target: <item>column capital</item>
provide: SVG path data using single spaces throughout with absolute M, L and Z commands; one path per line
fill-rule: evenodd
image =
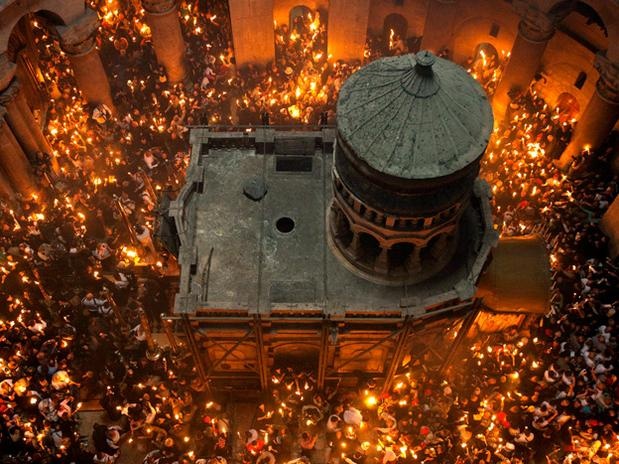
M 602 99 L 614 105 L 619 105 L 619 63 L 610 60 L 602 53 L 597 53 L 594 63 L 595 69 L 599 72 L 600 76 L 596 84 L 596 90 Z
M 6 89 L 11 83 L 15 75 L 16 69 L 16 64 L 11 61 L 8 57 L 7 52 L 0 54 L 0 90 Z
M 99 21 L 96 12 L 90 9 L 86 9 L 86 12 L 67 26 L 60 26 L 57 28 L 61 39 L 61 46 L 64 51 L 71 55 L 80 55 L 89 53 L 95 47 L 95 40 L 99 25 Z
M 177 7 L 178 1 L 176 0 L 141 0 L 142 6 L 147 13 L 154 14 L 164 14 L 168 13 Z
M 21 88 L 21 84 L 17 78 L 13 78 L 9 85 L 0 93 L 0 105 L 6 106 L 11 102 L 15 100 L 18 95 Z
M 535 4 L 525 0 L 514 0 L 513 5 L 516 12 L 520 15 L 521 19 L 518 25 L 519 34 L 528 41 L 536 43 L 548 41 L 554 34 L 556 29 L 552 18 L 547 14 L 539 9 Z

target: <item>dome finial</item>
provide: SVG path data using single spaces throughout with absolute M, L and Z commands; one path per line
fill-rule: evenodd
M 440 87 L 438 79 L 434 72 L 433 66 L 438 58 L 430 51 L 424 50 L 415 54 L 411 54 L 407 57 L 411 65 L 410 69 L 402 74 L 401 83 L 406 92 L 417 97 L 424 98 L 430 97 L 438 91 Z
M 415 55 L 416 65 L 417 70 L 420 74 L 427 75 L 431 75 L 432 71 L 432 67 L 436 60 L 436 56 L 431 52 L 427 50 L 422 50 Z
M 418 64 L 422 66 L 431 67 L 436 61 L 436 57 L 433 53 L 428 50 L 420 50 L 415 56 Z

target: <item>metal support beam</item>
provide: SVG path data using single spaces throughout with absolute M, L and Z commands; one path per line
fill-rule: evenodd
M 329 330 L 330 328 L 328 320 L 323 320 L 321 330 L 320 348 L 318 364 L 317 381 L 318 390 L 322 391 L 324 388 L 326 373 L 327 366 L 328 362 L 329 340 Z
M 449 349 L 449 351 L 442 364 L 438 372 L 442 375 L 453 362 L 459 348 L 462 342 L 467 335 L 475 321 L 480 311 L 481 305 L 481 299 L 474 299 L 472 308 L 465 317 L 463 322 L 454 341 Z
M 401 331 L 397 330 L 387 336 L 379 340 L 363 350 L 361 352 L 357 353 L 356 357 L 348 359 L 348 360 L 336 367 L 334 369 L 330 374 L 337 374 L 339 370 L 343 367 L 347 365 L 351 362 L 357 360 L 356 358 L 365 354 L 397 335 Z
M 216 367 L 228 357 L 238 346 L 249 338 L 254 331 L 254 328 L 250 328 L 244 335 L 244 336 L 237 340 L 235 344 L 224 352 L 224 354 L 211 365 L 207 373 L 207 377 L 211 375 Z
M 383 393 L 389 390 L 399 367 L 400 367 L 406 351 L 407 341 L 412 330 L 412 321 L 410 319 L 405 321 L 403 328 L 399 331 L 399 335 L 396 344 L 393 356 L 388 368 L 383 386 Z
M 212 340 L 214 339 L 209 339 L 208 341 L 208 345 L 207 350 L 209 350 L 213 347 L 217 347 L 221 349 L 224 353 L 227 349 L 220 341 Z M 241 362 L 245 360 L 244 358 L 238 355 L 237 355 L 233 352 L 232 352 L 227 356 Z M 198 330 L 198 333 L 204 335 L 208 337 L 204 330 Z
M 314 324 L 321 321 L 324 315 L 316 314 L 303 317 L 269 316 L 260 319 L 264 322 L 279 323 L 283 322 L 288 323 Z M 393 324 L 403 322 L 405 318 L 399 317 L 387 317 L 383 318 L 377 317 L 344 319 L 338 322 L 349 324 L 357 325 Z M 226 322 L 250 322 L 253 320 L 252 316 L 231 316 L 227 317 L 217 316 L 188 316 L 191 321 L 219 323 Z M 172 321 L 181 319 L 185 316 L 179 315 L 169 315 L 165 318 Z M 460 306 L 447 308 L 447 310 L 451 310 L 458 309 Z M 423 317 L 435 315 L 433 313 L 429 313 Z M 445 310 L 439 310 L 442 312 Z
M 269 379 L 267 362 L 267 358 L 264 351 L 264 341 L 260 316 L 256 315 L 254 317 L 254 330 L 256 338 L 256 349 L 258 365 L 258 371 L 260 378 L 260 384 L 263 391 L 267 391 L 269 384 Z
M 182 322 L 183 320 L 183 327 L 189 348 L 193 358 L 199 378 L 206 387 L 209 392 L 210 390 L 210 386 L 208 382 L 207 372 L 197 343 L 195 339 L 190 320 L 186 315 L 183 315 Z

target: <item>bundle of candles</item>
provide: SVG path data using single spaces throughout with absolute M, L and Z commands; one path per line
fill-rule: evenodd
M 358 67 L 331 60 L 326 51 L 326 28 L 317 10 L 297 17 L 292 25 L 275 25 L 276 61 L 262 76 L 251 75 L 243 76 L 246 84 L 243 93 L 236 101 L 241 120 L 255 120 L 255 115 L 265 111 L 270 115 L 271 123 L 287 124 L 294 123 L 318 124 L 323 113 L 332 112 L 340 86 Z
M 510 53 L 502 50 L 499 55 L 491 52 L 487 52 L 484 48 L 480 48 L 475 57 L 470 60 L 467 67 L 467 71 L 478 81 L 489 95 L 493 95 L 500 80 L 505 65 L 509 59 Z

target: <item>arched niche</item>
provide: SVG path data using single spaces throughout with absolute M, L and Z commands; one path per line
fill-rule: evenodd
M 475 16 L 467 19 L 460 23 L 454 28 L 453 41 L 453 60 L 458 63 L 464 63 L 469 59 L 473 58 L 477 46 L 482 43 L 492 45 L 500 54 L 509 52 L 513 45 L 516 35 L 516 24 L 501 21 L 497 18 L 490 16 Z M 496 38 L 490 34 L 495 26 L 499 26 L 500 32 Z
M 49 97 L 44 78 L 45 69 L 41 69 L 39 62 L 39 53 L 35 41 L 38 30 L 43 30 L 46 36 L 57 36 L 57 27 L 65 25 L 63 19 L 57 13 L 46 10 L 41 10 L 35 13 L 27 13 L 21 16 L 10 31 L 6 44 L 5 57 L 8 62 L 15 64 L 15 76 L 20 82 L 23 94 L 30 109 L 39 123 L 43 118 L 42 113 L 46 111 L 49 101 Z
M 298 370 L 309 369 L 316 369 L 318 362 L 320 348 L 318 343 L 309 343 L 300 341 L 292 343 L 279 343 L 275 342 L 272 344 L 273 360 L 273 368 L 283 368 L 293 366 Z
M 13 0 L 9 0 L 0 5 L 0 14 L 3 20 L 0 27 L 0 54 L 7 50 L 9 38 L 15 27 L 21 18 L 29 14 L 34 14 L 51 24 L 58 26 L 66 26 L 85 13 L 88 8 L 83 0 L 39 0 L 24 2 Z
M 569 92 L 563 92 L 558 96 L 555 107 L 559 110 L 558 111 L 561 119 L 568 120 L 576 119 L 580 113 L 581 108 L 577 98 Z
M 408 37 L 408 22 L 405 17 L 400 14 L 396 13 L 392 13 L 385 17 L 383 24 L 383 37 L 387 42 L 392 32 L 400 38 L 404 40 Z
M 501 57 L 499 52 L 494 45 L 488 42 L 484 42 L 477 44 L 473 53 L 473 63 L 480 61 L 487 60 L 493 60 L 498 63 Z
M 296 5 L 290 9 L 289 14 L 289 26 L 290 30 L 297 30 L 299 33 L 299 25 L 303 19 L 307 20 L 308 15 L 312 15 L 312 10 L 308 6 L 304 5 Z
M 375 237 L 369 233 L 361 232 L 359 235 L 359 240 L 363 251 L 363 255 L 362 259 L 367 265 L 372 266 L 376 257 L 381 253 L 381 248 L 379 240 Z

